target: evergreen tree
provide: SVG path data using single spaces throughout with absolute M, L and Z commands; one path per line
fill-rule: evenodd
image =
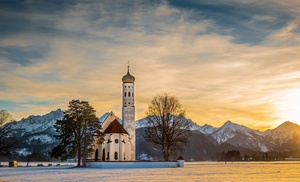
M 62 161 L 68 158 L 73 158 L 77 157 L 77 166 L 81 166 L 81 161 L 82 159 L 82 164 L 85 168 L 86 157 L 93 152 L 93 144 L 96 139 L 99 144 L 103 139 L 103 134 L 104 133 L 100 132 L 101 126 L 96 116 L 96 112 L 92 106 L 86 101 L 73 100 L 69 102 L 69 109 L 64 112 L 64 118 L 61 120 L 57 120 L 55 125 L 56 131 L 61 134 L 55 137 L 61 141 L 58 146 L 52 149 L 51 156 L 56 158 L 61 157 Z
M 225 160 L 228 161 L 240 161 L 242 160 L 239 150 L 232 150 L 228 151 L 225 155 Z
M 253 161 L 257 160 L 255 154 L 252 154 L 252 159 Z
M 249 161 L 250 157 L 249 155 L 244 154 L 244 161 Z

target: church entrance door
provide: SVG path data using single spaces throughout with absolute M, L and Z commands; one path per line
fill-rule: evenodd
M 102 152 L 102 161 L 105 161 L 105 147 Z

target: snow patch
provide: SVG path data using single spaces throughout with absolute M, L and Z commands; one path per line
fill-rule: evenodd
M 262 152 L 267 152 L 268 150 L 268 148 L 262 143 L 258 143 L 258 145 L 260 148 Z
M 26 143 L 30 145 L 33 144 L 37 143 L 48 144 L 55 142 L 54 138 L 50 136 L 45 134 L 40 134 L 42 135 L 37 135 L 31 136 L 26 140 L 25 141 Z
M 27 156 L 33 153 L 27 148 L 23 148 L 17 151 L 18 154 L 23 156 Z
M 149 155 L 142 153 L 144 154 L 140 154 L 138 158 L 141 160 L 148 160 L 152 161 L 154 159 L 150 156 L 147 156 Z

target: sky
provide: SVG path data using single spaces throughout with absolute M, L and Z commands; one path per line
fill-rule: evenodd
M 86 100 L 94 107 L 99 117 L 106 112 L 112 111 L 121 118 L 122 76 L 126 74 L 128 61 L 130 65 L 130 73 L 136 78 L 135 89 L 136 120 L 145 117 L 145 111 L 155 95 L 166 93 L 177 97 L 186 109 L 186 116 L 200 125 L 208 124 L 218 127 L 228 120 L 262 131 L 276 126 L 285 121 L 291 121 L 300 124 L 300 1 L 296 0 L 196 0 L 129 0 L 115 1 L 105 0 L 101 1 L 93 0 L 0 0 L 0 109 L 5 109 L 17 120 L 33 115 L 42 115 L 59 108 L 66 110 L 71 99 Z

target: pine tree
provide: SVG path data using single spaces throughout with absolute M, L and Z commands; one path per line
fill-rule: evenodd
M 55 137 L 61 141 L 57 147 L 52 149 L 51 156 L 56 158 L 61 157 L 62 161 L 68 158 L 73 158 L 77 157 L 77 166 L 81 166 L 81 159 L 82 161 L 82 166 L 86 167 L 85 166 L 87 156 L 93 152 L 93 148 L 94 140 L 97 140 L 98 143 L 103 140 L 103 134 L 104 133 L 100 132 L 101 126 L 96 116 L 96 112 L 92 106 L 86 101 L 73 100 L 69 102 L 69 109 L 64 112 L 64 118 L 61 120 L 57 120 L 55 125 L 56 131 L 61 134 Z

